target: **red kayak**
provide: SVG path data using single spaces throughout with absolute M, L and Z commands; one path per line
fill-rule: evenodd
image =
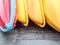
M 4 8 L 5 8 L 6 18 L 9 23 L 10 17 L 10 0 L 3 0 Z
M 15 27 L 16 19 L 16 15 L 15 12 L 16 14 L 15 7 L 15 1 L 17 0 L 12 1 L 14 0 L 0 0 L 0 30 L 4 32 L 7 32 L 11 30 Z
M 0 0 L 0 17 L 6 25 L 8 22 L 6 18 L 7 18 L 4 7 L 3 0 Z M 8 7 L 9 7 L 9 6 L 8 5 Z

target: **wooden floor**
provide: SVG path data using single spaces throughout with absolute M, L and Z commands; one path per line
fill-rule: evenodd
M 17 26 L 14 30 L 10 31 L 12 32 L 4 33 L 0 31 L 0 45 L 60 45 L 60 33 L 59 33 L 53 29 L 48 25 L 47 25 L 43 28 L 38 27 L 38 26 L 31 22 L 30 22 L 28 27 L 25 27 L 18 23 L 17 22 Z

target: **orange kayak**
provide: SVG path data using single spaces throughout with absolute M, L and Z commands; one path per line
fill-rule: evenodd
M 57 31 L 60 32 L 60 0 L 44 0 L 44 7 L 46 16 L 45 14 L 45 16 L 48 24 Z
M 43 4 L 42 0 L 28 0 L 28 10 L 29 18 L 36 24 L 41 27 L 44 27 L 45 25 L 45 18 L 44 13 Z
M 17 5 L 16 9 L 17 11 L 16 16 L 17 14 L 17 20 L 23 24 L 24 26 L 28 26 L 28 18 L 27 5 L 27 0 L 16 0 L 16 5 Z

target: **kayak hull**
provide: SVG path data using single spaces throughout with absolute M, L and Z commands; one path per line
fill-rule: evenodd
M 42 0 L 28 0 L 28 10 L 29 18 L 36 24 L 41 27 L 44 27 L 45 25 L 45 19 L 43 6 Z
M 49 3 L 48 0 L 45 0 L 44 6 L 45 12 L 46 16 L 45 14 L 47 22 L 47 23 L 57 31 L 60 32 L 60 0 L 49 0 Z
M 16 5 L 17 5 L 16 9 L 17 11 L 16 16 L 17 14 L 17 20 L 23 24 L 24 26 L 28 26 L 28 18 L 27 5 L 27 1 L 25 0 L 16 0 Z
M 16 14 L 15 13 L 16 13 L 16 0 L 13 1 L 13 0 L 7 0 L 6 2 L 5 0 L 0 0 L 0 3 L 1 5 L 0 5 L 2 8 L 0 8 L 0 11 L 2 11 L 2 12 L 0 12 L 1 15 L 0 15 L 0 19 L 2 23 L 1 22 L 0 29 L 1 31 L 3 31 L 3 32 L 8 32 L 11 31 L 15 27 L 15 23 L 16 23 Z M 3 13 L 2 13 L 3 12 Z

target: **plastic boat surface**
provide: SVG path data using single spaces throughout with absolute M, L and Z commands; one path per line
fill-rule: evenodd
M 46 17 L 47 23 L 57 31 L 59 31 L 60 33 L 60 0 L 45 0 L 44 2 L 44 6 Z
M 0 30 L 4 32 L 7 32 L 13 29 L 16 21 L 16 13 L 15 15 L 16 11 L 16 0 L 0 0 L 0 8 L 1 6 L 0 11 L 0 22 L 2 22 L 0 25 Z M 4 28 L 3 29 L 3 27 L 4 27 Z

